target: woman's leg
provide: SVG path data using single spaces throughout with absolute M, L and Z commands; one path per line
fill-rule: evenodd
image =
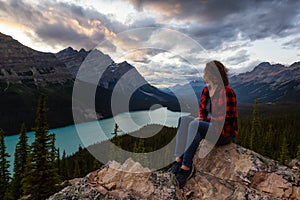
M 186 142 L 186 147 L 185 151 L 183 155 L 183 168 L 188 167 L 185 169 L 192 167 L 193 158 L 201 140 L 204 138 L 205 138 L 207 131 L 209 127 L 209 123 L 207 122 L 195 120 L 191 121 L 188 128 L 188 136 Z
M 191 123 L 194 119 L 194 117 L 188 116 L 182 116 L 184 117 L 180 117 L 178 123 L 178 128 L 176 136 L 176 141 L 175 156 L 178 158 L 176 159 L 181 158 L 186 148 L 186 144 L 188 132 L 190 121 Z
M 182 188 L 185 184 L 188 179 L 193 176 L 194 169 L 192 165 L 194 155 L 198 147 L 200 142 L 205 136 L 209 126 L 209 122 L 197 121 L 199 120 L 194 120 L 189 124 L 188 131 L 188 136 L 186 142 L 186 149 L 183 155 L 183 161 L 182 165 L 180 169 L 176 175 L 176 179 L 178 183 L 180 188 Z

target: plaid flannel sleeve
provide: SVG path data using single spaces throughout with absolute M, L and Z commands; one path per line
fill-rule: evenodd
M 209 92 L 207 87 L 204 87 L 202 91 L 200 103 L 198 115 L 198 117 L 202 118 L 205 121 L 210 121 L 210 118 L 207 118 L 209 110 L 208 112 L 206 109 L 207 102 L 209 98 Z

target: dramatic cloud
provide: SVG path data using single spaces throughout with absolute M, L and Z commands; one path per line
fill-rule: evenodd
M 125 26 L 119 22 L 109 18 L 93 9 L 80 7 L 74 4 L 70 4 L 59 2 L 46 2 L 35 4 L 31 4 L 24 1 L 15 1 L 1 2 L 0 12 L 1 16 L 5 16 L 5 20 L 24 25 L 32 30 L 33 34 L 30 35 L 32 40 L 38 42 L 42 41 L 54 47 L 58 45 L 61 46 L 72 46 L 79 49 L 82 48 L 90 49 L 95 47 L 99 42 L 112 35 L 125 29 Z
M 255 40 L 270 37 L 283 37 L 300 31 L 300 22 L 299 18 L 300 10 L 300 1 L 286 0 L 288 1 L 258 1 L 256 0 L 242 1 L 229 0 L 223 3 L 216 0 L 193 0 L 189 1 L 173 0 L 164 1 L 154 0 L 125 0 L 131 3 L 139 10 L 149 10 L 161 14 L 165 21 L 170 21 L 173 19 L 183 22 L 177 26 L 170 24 L 175 28 L 189 34 L 202 44 L 206 48 L 211 49 L 218 48 L 224 41 L 233 41 L 237 40 L 239 36 L 245 39 Z
M 250 57 L 246 50 L 242 50 L 238 51 L 235 55 L 230 57 L 225 60 L 226 62 L 227 63 L 231 65 L 234 65 L 241 64 L 249 60 L 249 56 Z
M 297 37 L 283 44 L 283 48 L 284 47 L 288 49 L 291 48 L 295 48 L 299 50 L 300 50 L 300 37 Z
M 95 1 L 76 1 L 72 3 L 68 0 L 39 1 L 27 0 L 10 0 L 0 1 L 0 24 L 12 24 L 20 29 L 34 43 L 58 50 L 68 46 L 78 49 L 90 49 L 98 46 L 100 50 L 109 55 L 116 61 L 126 60 L 133 65 L 152 83 L 165 85 L 180 83 L 185 80 L 200 77 L 206 62 L 213 60 L 219 60 L 229 67 L 232 74 L 252 69 L 260 61 L 266 61 L 267 49 L 265 41 L 276 41 L 280 46 L 279 50 L 285 48 L 287 56 L 283 63 L 293 62 L 299 57 L 299 53 L 294 51 L 299 50 L 300 42 L 300 1 L 288 0 L 261 1 L 255 0 L 242 1 L 230 0 L 223 3 L 217 0 L 193 0 L 189 1 L 173 0 L 117 0 L 108 2 L 103 0 Z M 275 57 L 271 62 L 281 62 Z M 121 6 L 116 8 L 111 5 Z M 103 41 L 107 41 L 99 45 Z

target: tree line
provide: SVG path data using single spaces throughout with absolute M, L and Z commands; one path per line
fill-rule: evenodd
M 242 146 L 250 149 L 258 153 L 273 159 L 278 160 L 282 164 L 288 164 L 290 160 L 296 158 L 300 161 L 300 136 L 299 132 L 300 128 L 300 124 L 298 123 L 300 116 L 300 111 L 295 108 L 289 108 L 292 110 L 287 110 L 286 108 L 283 110 L 279 108 L 280 106 L 276 106 L 277 112 L 271 114 L 268 112 L 264 114 L 261 114 L 259 104 L 259 100 L 257 97 L 253 107 L 252 116 L 239 119 L 239 135 L 234 141 L 238 144 Z
M 79 146 L 77 152 L 67 156 L 64 150 L 60 157 L 60 150 L 55 147 L 55 135 L 49 132 L 46 115 L 47 109 L 46 103 L 47 99 L 46 95 L 41 95 L 38 105 L 35 130 L 35 141 L 29 146 L 25 124 L 21 125 L 21 130 L 14 157 L 13 176 L 10 177 L 8 157 L 4 141 L 4 132 L 0 128 L 0 199 L 17 199 L 24 197 L 35 200 L 44 199 L 59 191 L 69 183 L 64 181 L 78 177 L 82 177 L 86 175 L 90 172 L 100 168 L 103 164 L 98 161 L 89 151 L 97 150 L 100 146 L 106 148 L 104 154 L 122 161 L 123 158 L 120 152 L 109 148 L 111 143 L 126 151 L 140 153 L 142 154 L 135 154 L 133 159 L 139 162 L 144 163 L 148 162 L 143 153 L 151 152 L 160 149 L 173 140 L 176 134 L 177 129 L 165 127 L 158 125 L 148 125 L 130 134 L 119 135 L 119 126 L 115 124 L 113 135 L 115 136 L 110 140 L 91 145 L 88 149 Z M 300 129 L 297 120 L 300 116 L 299 112 L 274 115 L 261 115 L 257 98 L 253 107 L 252 116 L 239 119 L 239 134 L 234 140 L 235 143 L 255 151 L 263 155 L 277 160 L 284 164 L 288 164 L 291 159 L 296 158 L 300 161 L 300 135 L 298 134 Z M 163 162 L 166 157 L 172 157 L 174 152 L 170 149 L 158 157 L 158 162 Z M 154 132 L 159 132 L 150 137 L 144 137 Z

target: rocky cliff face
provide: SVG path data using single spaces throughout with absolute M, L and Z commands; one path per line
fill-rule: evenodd
M 206 157 L 201 159 L 198 155 L 202 152 L 197 151 L 194 160 L 194 164 L 196 171 L 195 175 L 191 178 L 183 189 L 179 189 L 173 176 L 169 172 L 152 171 L 129 159 L 122 165 L 113 161 L 101 169 L 90 173 L 86 177 L 70 181 L 72 185 L 65 188 L 48 199 L 209 199 L 267 199 L 300 199 L 300 172 L 298 166 L 291 169 L 285 166 L 280 165 L 275 161 L 264 157 L 254 152 L 232 143 L 228 145 L 214 148 Z
M 61 83 L 71 79 L 70 74 L 63 63 L 56 58 L 54 54 L 50 53 L 45 53 L 36 51 L 30 48 L 23 45 L 9 36 L 0 33 L 0 82 L 14 83 L 35 84 L 35 85 L 44 84 L 47 82 L 56 82 Z

